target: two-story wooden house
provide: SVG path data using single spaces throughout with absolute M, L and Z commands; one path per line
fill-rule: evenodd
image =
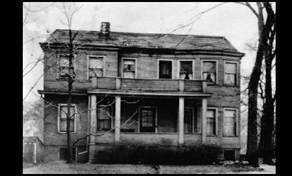
M 113 32 L 109 30 L 109 23 L 102 23 L 100 31 L 72 31 L 74 37 L 74 56 L 73 63 L 76 76 L 73 84 L 71 113 L 75 113 L 71 120 L 71 137 L 72 143 L 78 139 L 92 133 L 90 137 L 79 141 L 74 149 L 74 159 L 78 161 L 92 161 L 96 150 L 122 140 L 138 140 L 151 143 L 160 143 L 166 140 L 174 145 L 186 143 L 212 143 L 222 145 L 225 159 L 235 159 L 239 158 L 240 140 L 240 61 L 244 54 L 237 51 L 226 38 L 215 36 L 160 34 L 120 32 Z M 68 30 L 55 30 L 46 41 L 40 44 L 45 54 L 44 81 L 44 89 L 39 91 L 46 101 L 44 125 L 44 141 L 46 157 L 46 161 L 64 159 L 67 138 L 66 133 L 66 118 L 68 90 L 68 82 L 62 78 L 62 74 L 68 70 L 68 45 L 69 39 Z

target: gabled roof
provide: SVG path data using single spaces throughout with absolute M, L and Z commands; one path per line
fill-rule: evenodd
M 222 51 L 243 54 L 236 50 L 232 45 L 225 37 L 219 36 L 188 35 L 166 34 L 144 33 L 117 32 L 111 31 L 109 39 L 100 38 L 100 31 L 95 31 L 71 30 L 73 37 L 77 32 L 77 34 L 73 42 L 75 44 L 103 46 L 126 47 L 151 48 L 162 48 L 166 49 L 187 50 L 197 50 L 218 51 Z M 52 34 L 44 43 L 65 43 L 69 42 L 69 30 L 57 29 Z

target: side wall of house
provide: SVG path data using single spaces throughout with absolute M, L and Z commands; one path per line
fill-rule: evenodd
M 67 104 L 67 96 L 61 95 L 45 95 L 45 100 L 44 121 L 44 158 L 45 162 L 55 160 L 59 160 L 59 148 L 67 148 L 67 134 L 58 132 L 58 104 Z M 88 121 L 88 111 L 87 113 L 88 105 L 88 96 L 72 96 L 72 103 L 77 105 L 77 110 L 78 114 L 76 116 L 76 133 L 71 133 L 71 139 L 72 143 L 78 139 L 87 135 Z M 87 141 L 86 138 L 76 143 L 77 152 L 82 152 L 86 150 Z M 77 160 L 82 161 L 87 160 L 88 154 L 84 153 L 86 154 L 78 155 Z

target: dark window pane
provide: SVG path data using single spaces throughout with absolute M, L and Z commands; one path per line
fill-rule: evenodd
M 170 61 L 159 61 L 159 78 L 172 78 L 172 62 Z
M 192 61 L 183 61 L 179 62 L 181 63 L 180 71 L 183 72 L 192 72 Z

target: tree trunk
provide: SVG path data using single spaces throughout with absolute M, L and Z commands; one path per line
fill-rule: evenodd
M 69 29 L 69 67 L 68 84 L 68 103 L 67 108 L 68 106 L 67 113 L 67 140 L 68 156 L 67 163 L 72 163 L 72 152 L 71 143 L 70 126 L 70 119 L 72 115 L 70 112 L 71 104 L 71 97 L 72 85 L 73 81 L 72 77 L 74 70 L 72 69 L 74 69 L 72 65 L 73 52 L 72 37 L 72 32 L 70 27 Z
M 272 27 L 274 23 L 275 18 L 271 6 L 268 2 L 262 2 L 264 8 L 267 12 L 267 17 L 265 25 L 263 21 L 262 11 L 262 7 L 261 3 L 257 3 L 259 11 L 259 15 L 258 19 L 259 21 L 259 25 L 262 29 L 259 28 L 259 32 L 260 36 L 259 40 L 258 49 L 254 66 L 251 74 L 251 78 L 247 88 L 249 89 L 248 96 L 248 119 L 247 154 L 247 159 L 252 166 L 257 167 L 259 166 L 258 161 L 257 138 L 257 102 L 258 86 L 260 78 L 261 72 L 262 63 L 264 55 L 268 48 L 267 43 L 269 36 L 270 32 L 272 31 Z

